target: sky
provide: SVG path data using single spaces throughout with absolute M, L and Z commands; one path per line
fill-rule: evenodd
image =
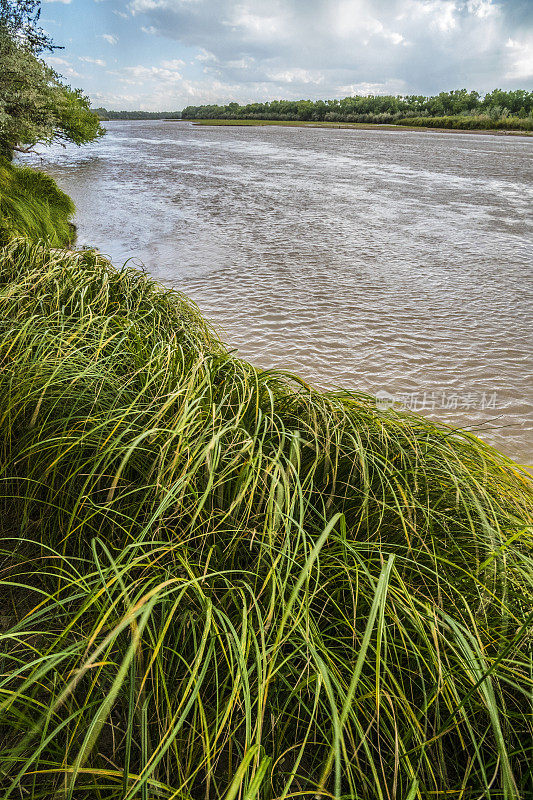
M 482 93 L 494 88 L 533 88 L 533 0 L 43 0 L 41 24 L 63 48 L 45 58 L 72 86 L 82 88 L 94 105 L 116 110 L 181 110 L 184 106 L 208 103 L 248 102 L 278 99 L 325 99 L 358 94 L 433 94 L 455 88 L 476 89 Z

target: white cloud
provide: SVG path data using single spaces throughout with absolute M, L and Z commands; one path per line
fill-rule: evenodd
M 156 41 L 151 49 L 157 56 L 139 65 L 118 71 L 115 76 L 127 86 L 137 82 L 139 101 L 158 109 L 159 97 L 167 109 L 191 102 L 251 101 L 256 99 L 337 97 L 355 93 L 405 93 L 428 94 L 463 86 L 485 91 L 506 83 L 519 85 L 531 75 L 531 38 L 528 32 L 532 14 L 526 0 L 304 0 L 187 0 L 130 0 L 124 10 L 138 19 L 139 32 L 177 42 L 176 48 L 187 48 L 187 65 L 177 60 L 158 63 Z M 105 33 L 104 40 L 116 44 L 117 37 Z M 150 40 L 143 36 L 143 47 L 150 47 Z
M 240 70 L 244 70 L 253 68 L 256 64 L 256 60 L 252 57 L 242 57 L 239 59 L 230 60 L 226 62 L 225 66 L 231 69 Z M 197 58 L 199 61 L 200 59 L 198 56 Z
M 520 41 L 509 38 L 505 46 L 511 51 L 510 53 L 510 61 L 506 78 L 511 79 L 528 80 L 533 78 L 533 36 L 525 41 Z
M 70 4 L 71 2 L 71 0 L 43 0 L 44 3 L 51 3 L 58 2 L 64 4 Z
M 183 76 L 178 69 L 186 63 L 178 59 L 171 61 L 163 61 L 160 66 L 151 65 L 153 66 L 138 65 L 125 67 L 121 70 L 117 70 L 113 74 L 117 75 L 118 79 L 123 83 L 130 85 L 136 84 L 140 81 L 147 83 L 153 81 L 157 83 L 174 84 L 183 80 Z
M 415 91 L 441 90 L 444 74 L 451 85 L 464 85 L 466 75 L 471 74 L 472 85 L 479 84 L 476 58 L 489 52 L 494 63 L 505 42 L 501 24 L 505 6 L 492 0 L 306 0 L 305 7 L 299 0 L 237 0 L 130 0 L 129 9 L 133 14 L 142 15 L 144 28 L 199 50 L 198 59 L 219 70 L 230 86 L 234 77 L 232 72 L 241 59 L 255 58 L 258 81 L 269 70 L 316 69 L 337 71 L 337 84 L 364 83 L 381 83 L 396 79 L 404 80 Z M 506 0 L 518 4 L 523 0 Z
M 133 2 L 130 4 L 130 8 L 134 14 L 137 13 L 142 13 L 146 11 L 151 11 L 159 9 L 164 9 L 168 4 L 163 0 L 141 0 L 138 2 Z
M 92 105 L 95 106 L 99 105 L 106 106 L 111 109 L 119 106 L 139 109 L 139 103 L 138 96 L 133 94 L 124 94 L 111 91 L 109 92 L 92 92 L 91 97 Z
M 268 40 L 285 36 L 287 30 L 286 19 L 286 15 L 280 10 L 278 14 L 271 14 L 257 13 L 243 5 L 237 5 L 230 17 L 226 20 L 222 20 L 222 24 L 235 29 L 240 29 L 242 34 L 248 38 L 261 41 Z
M 300 83 L 320 85 L 324 83 L 325 77 L 321 72 L 306 70 L 296 68 L 294 69 L 290 69 L 280 72 L 267 72 L 267 77 L 271 80 L 278 83 Z
M 453 0 L 411 0 L 404 4 L 405 8 L 404 12 L 400 15 L 400 19 L 405 20 L 408 24 L 410 19 L 413 22 L 422 22 L 426 29 L 426 36 L 428 30 L 443 34 L 449 33 L 458 27 L 458 20 L 459 4 Z
M 337 87 L 337 96 L 351 96 L 358 95 L 362 96 L 371 95 L 389 95 L 404 94 L 406 90 L 405 84 L 401 81 L 396 80 L 392 80 L 384 83 L 373 83 L 363 82 L 355 84 L 342 85 Z
M 393 45 L 406 44 L 404 37 L 402 34 L 392 31 L 384 31 L 382 35 L 387 39 L 391 41 Z
M 117 44 L 119 40 L 117 39 L 119 38 L 114 35 L 110 34 L 102 34 L 101 38 L 103 38 L 107 43 L 111 45 L 115 45 Z
M 82 77 L 79 72 L 77 72 L 69 61 L 63 58 L 55 56 L 47 56 L 46 61 L 52 68 L 65 77 L 76 78 Z
M 176 70 L 180 68 L 185 66 L 186 62 L 181 59 L 174 59 L 170 60 L 164 60 L 160 63 L 162 67 L 168 70 Z
M 92 64 L 103 67 L 107 66 L 105 61 L 101 59 L 83 56 L 80 56 L 79 59 L 80 61 Z
M 468 0 L 467 4 L 467 8 L 470 13 L 482 19 L 491 16 L 497 15 L 500 10 L 498 5 L 493 3 L 492 0 Z
M 47 61 L 47 62 L 53 66 L 72 66 L 70 62 L 63 58 L 54 56 L 48 56 Z
M 216 62 L 217 60 L 216 56 L 211 52 L 208 51 L 203 48 L 201 48 L 199 53 L 195 56 L 195 60 L 202 62 Z

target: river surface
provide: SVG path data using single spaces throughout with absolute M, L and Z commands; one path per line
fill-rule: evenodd
M 191 296 L 233 349 L 260 366 L 290 369 L 322 388 L 336 386 L 383 395 L 382 403 L 395 402 L 456 426 L 467 427 L 523 464 L 533 462 L 532 318 L 533 314 L 533 139 L 469 134 L 266 127 L 262 128 L 201 127 L 183 122 L 115 122 L 106 123 L 108 136 L 88 147 L 51 148 L 43 154 L 42 165 L 76 201 L 80 243 L 96 246 L 119 263 L 132 257 L 158 279 Z

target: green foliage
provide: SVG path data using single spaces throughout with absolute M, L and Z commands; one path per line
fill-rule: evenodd
M 491 92 L 487 93 L 480 104 L 480 108 L 484 111 L 489 112 L 491 108 L 507 109 L 509 114 L 522 117 L 533 114 L 533 92 L 529 92 L 525 90 L 504 91 L 500 89 L 496 89 Z
M 411 117 L 397 120 L 396 125 L 417 126 L 436 128 L 443 128 L 467 130 L 514 130 L 533 131 L 533 117 L 525 118 L 521 118 L 508 116 L 503 118 L 494 118 L 490 116 L 445 116 L 441 117 Z
M 159 112 L 137 111 L 109 111 L 102 107 L 94 109 L 94 113 L 102 120 L 140 120 L 163 119 L 181 119 L 181 112 L 167 112 L 163 111 Z
M 342 99 L 312 101 L 308 100 L 292 101 L 276 101 L 243 105 L 232 103 L 225 106 L 210 105 L 198 106 L 189 106 L 182 111 L 182 119 L 276 119 L 288 121 L 313 121 L 391 123 L 408 116 L 440 117 L 448 115 L 473 114 L 485 114 L 499 118 L 510 114 L 521 119 L 533 115 L 533 93 L 522 90 L 507 92 L 495 90 L 482 98 L 478 92 L 462 89 L 441 93 L 434 97 L 416 96 L 355 96 Z
M 38 25 L 41 9 L 41 0 L 0 0 L 0 26 L 11 38 L 23 38 L 26 44 L 32 52 L 37 54 L 45 50 L 52 51 L 59 48 L 52 43 L 50 36 Z
M 0 156 L 11 159 L 15 150 L 29 150 L 39 143 L 49 144 L 56 140 L 70 141 L 80 144 L 90 142 L 104 133 L 96 116 L 90 109 L 89 102 L 78 89 L 73 89 L 61 83 L 59 76 L 33 53 L 30 47 L 9 35 L 0 24 Z
M 0 780 L 3 798 L 217 800 L 325 797 L 361 800 L 527 799 L 532 785 L 531 645 L 533 493 L 530 478 L 510 461 L 474 437 L 411 415 L 379 411 L 371 397 L 350 393 L 321 394 L 291 376 L 257 369 L 229 354 L 188 300 L 128 266 L 117 271 L 97 254 L 56 252 L 20 241 L 0 253 L 0 520 L 3 528 L 2 579 L 4 633 L 1 640 L 0 717 L 3 756 Z
M 70 219 L 74 212 L 74 205 L 71 199 L 59 189 L 53 179 L 44 173 L 27 167 L 19 167 L 0 160 L 0 243 L 5 244 L 12 237 L 25 237 L 34 241 L 40 239 L 48 241 L 50 245 L 60 247 L 68 245 L 73 235 Z

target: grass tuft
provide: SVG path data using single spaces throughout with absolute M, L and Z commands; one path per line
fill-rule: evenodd
M 533 493 L 530 478 L 504 456 L 471 435 L 404 413 L 378 410 L 372 398 L 354 392 L 320 393 L 291 375 L 258 369 L 230 355 L 190 301 L 128 266 L 118 270 L 96 254 L 51 251 L 44 246 L 16 240 L 0 252 L 0 416 L 3 628 L 0 657 L 1 796 L 79 800 L 200 800 L 323 798 L 374 800 L 460 800 L 528 798 L 532 790 L 532 669 L 531 646 Z
M 7 244 L 11 238 L 24 237 L 34 241 L 42 239 L 47 241 L 51 247 L 63 247 L 69 245 L 74 235 L 74 227 L 70 220 L 75 211 L 73 200 L 60 190 L 54 180 L 43 172 L 24 166 L 15 166 L 0 158 L 0 244 Z

